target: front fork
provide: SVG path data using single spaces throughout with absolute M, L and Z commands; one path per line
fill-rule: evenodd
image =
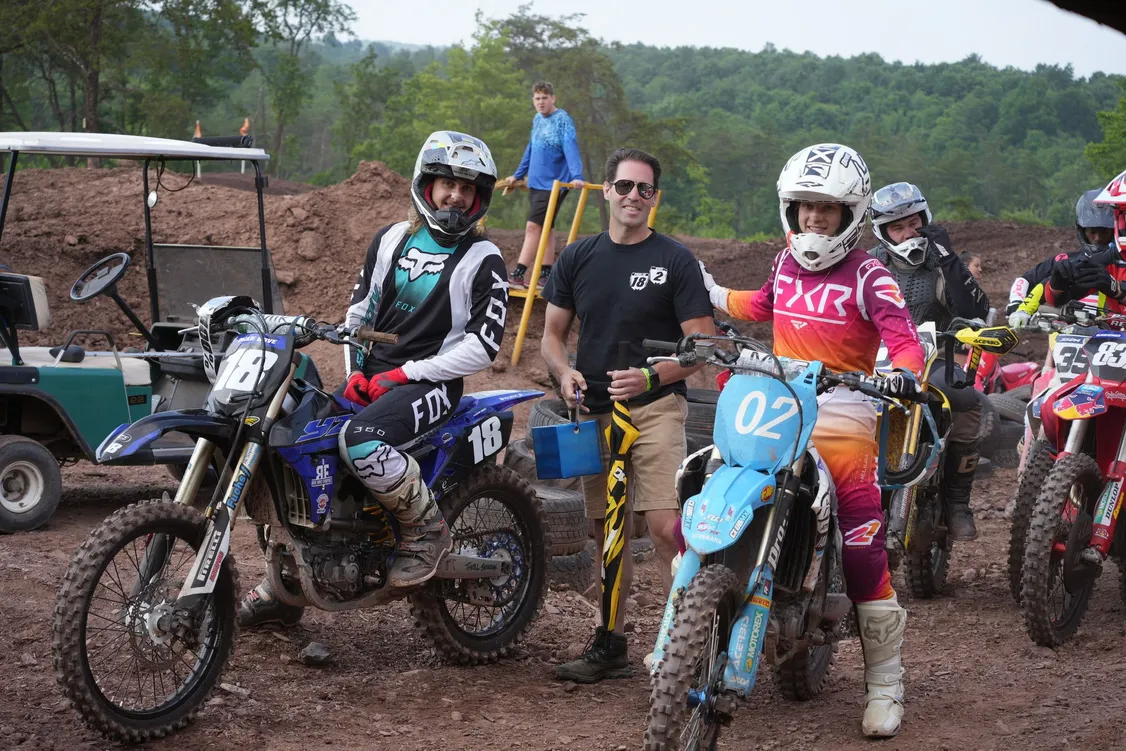
M 176 601 L 176 610 L 190 612 L 205 600 L 214 590 L 222 564 L 229 552 L 231 534 L 236 516 L 248 492 L 264 453 L 262 444 L 249 439 L 242 448 L 230 480 L 220 502 L 209 506 L 206 513 L 208 524 L 203 542 Z M 291 364 L 288 375 L 275 392 L 267 408 L 260 435 L 265 436 L 280 412 L 295 371 L 295 366 Z M 194 498 L 194 493 L 187 497 L 185 489 L 201 480 L 209 465 L 202 461 L 193 468 L 192 479 L 186 476 L 181 488 L 186 498 Z M 191 460 L 202 458 L 204 451 L 198 444 Z M 181 501 L 181 492 L 177 493 L 177 500 Z
M 1101 564 L 1108 556 L 1114 539 L 1118 516 L 1123 503 L 1125 489 L 1123 479 L 1126 474 L 1126 430 L 1119 440 L 1115 458 L 1108 471 L 1103 490 L 1095 509 L 1092 538 L 1088 547 L 1081 555 L 1085 562 L 1093 564 Z
M 799 479 L 804 456 L 780 480 L 780 491 L 769 509 L 766 524 L 767 533 L 763 535 L 746 588 L 741 613 L 731 626 L 727 652 L 728 658 L 724 671 L 722 688 L 732 691 L 745 698 L 753 688 L 768 626 L 773 592 L 773 574 L 779 558 L 785 535 L 785 523 L 789 518 L 800 484 Z M 690 547 L 683 555 L 671 588 L 669 599 L 658 632 L 651 672 L 656 673 L 662 661 L 674 618 L 686 589 L 701 567 L 702 562 L 698 553 Z

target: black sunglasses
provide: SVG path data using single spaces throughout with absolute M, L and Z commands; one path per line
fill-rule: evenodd
M 626 196 L 636 187 L 639 195 L 642 199 L 648 200 L 652 198 L 656 193 L 657 188 L 653 184 L 622 179 L 612 183 L 615 190 L 619 195 Z

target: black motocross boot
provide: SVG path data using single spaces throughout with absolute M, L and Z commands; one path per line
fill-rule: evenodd
M 956 446 L 950 446 L 947 452 L 944 469 L 944 500 L 949 538 L 953 541 L 962 542 L 976 539 L 978 534 L 970 506 L 970 501 L 979 454 L 975 451 L 968 452 Z
M 569 680 L 577 683 L 592 684 L 605 679 L 633 677 L 633 670 L 629 663 L 627 639 L 625 635 L 607 631 L 603 626 L 598 626 L 590 645 L 576 660 L 559 665 L 556 669 L 556 677 L 561 680 Z
M 276 598 L 267 580 L 263 580 L 257 587 L 249 592 L 238 605 L 237 618 L 240 628 L 249 629 L 271 624 L 289 627 L 296 626 L 303 614 L 305 608 L 284 603 Z

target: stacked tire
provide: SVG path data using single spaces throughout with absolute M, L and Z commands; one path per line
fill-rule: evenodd
M 540 479 L 537 474 L 531 437 L 511 442 L 505 452 L 504 463 L 530 482 L 541 501 L 547 518 L 547 535 L 550 547 L 549 576 L 553 584 L 565 584 L 574 591 L 585 592 L 595 583 L 598 567 L 598 552 L 589 534 L 582 491 L 582 478 Z M 711 443 L 718 391 L 689 389 L 689 412 L 685 427 L 689 454 Z M 566 405 L 561 399 L 542 399 L 534 404 L 528 420 L 528 431 L 535 427 L 560 425 L 569 421 Z M 636 563 L 652 555 L 654 548 L 647 536 L 647 526 L 643 515 L 637 514 L 633 520 L 633 538 L 630 549 Z

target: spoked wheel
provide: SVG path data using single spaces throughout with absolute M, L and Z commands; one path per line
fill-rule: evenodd
M 644 738 L 645 751 L 704 750 L 716 748 L 721 726 L 730 719 L 716 709 L 726 658 L 728 638 L 741 601 L 737 589 L 737 578 L 731 570 L 721 565 L 710 565 L 700 570 L 689 584 L 674 617 L 663 659 L 653 680 L 647 729 Z
M 72 560 L 59 591 L 54 612 L 52 638 L 56 678 L 70 702 L 88 726 L 115 740 L 138 742 L 158 737 L 185 726 L 212 692 L 232 654 L 236 632 L 237 571 L 231 558 L 223 563 L 213 594 L 194 612 L 176 613 L 172 607 L 188 576 L 206 532 L 207 520 L 192 508 L 164 501 L 145 501 L 116 512 L 94 530 Z
M 511 573 L 491 579 L 432 579 L 426 588 L 409 597 L 416 622 L 447 661 L 472 664 L 490 662 L 509 655 L 539 612 L 546 585 L 547 549 L 543 509 L 531 486 L 511 469 L 494 465 L 482 465 L 439 502 L 453 538 L 453 553 L 499 559 L 511 563 Z
M 1031 520 L 1024 554 L 1021 601 L 1027 631 L 1034 642 L 1041 646 L 1054 647 L 1062 644 L 1075 633 L 1087 608 L 1099 569 L 1082 561 L 1081 553 L 1089 545 L 1092 531 L 1092 514 L 1103 485 L 1102 474 L 1095 460 L 1086 455 L 1072 454 L 1059 459 L 1051 471 L 1037 499 Z
M 1019 603 L 1021 596 L 1023 562 L 1025 551 L 1025 545 L 1034 508 L 1040 492 L 1055 461 L 1049 449 L 1049 444 L 1042 440 L 1036 440 L 1029 446 L 1027 459 L 1024 470 L 1020 477 L 1012 515 L 1008 560 L 1010 591 L 1015 601 Z
M 905 580 L 909 594 L 917 599 L 930 599 L 943 593 L 946 583 L 949 567 L 950 557 L 953 544 L 947 534 L 939 500 L 932 495 L 925 501 L 921 492 L 915 502 L 920 504 L 917 512 L 921 519 L 926 514 L 930 514 L 933 519 L 933 534 L 929 545 L 921 544 L 920 540 L 912 539 L 904 558 Z

